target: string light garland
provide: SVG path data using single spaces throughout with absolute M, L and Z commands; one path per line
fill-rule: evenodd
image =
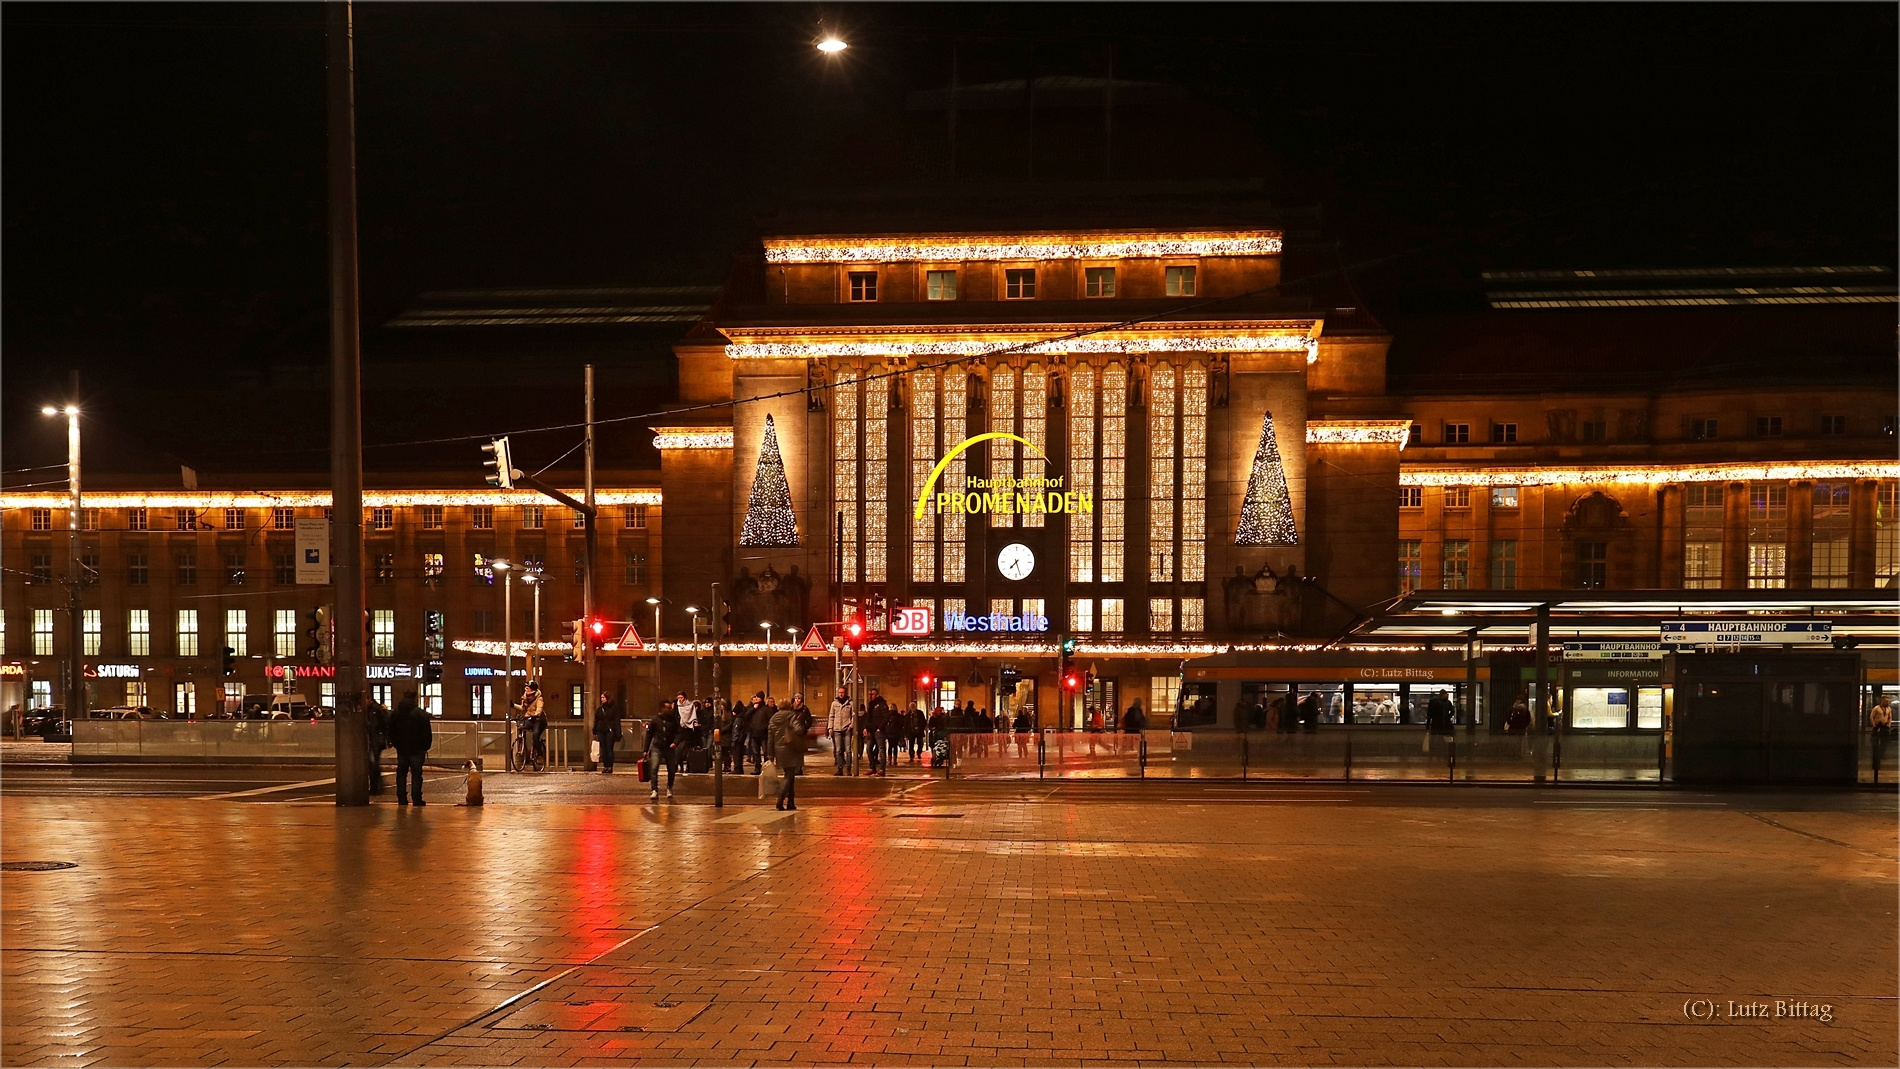
M 661 450 L 734 449 L 734 433 L 731 427 L 656 427 L 652 428 L 655 447 Z
M 1318 339 L 1308 334 L 1261 334 L 1191 335 L 1174 334 L 1127 338 L 1074 338 L 1035 343 L 965 339 L 917 342 L 887 341 L 831 342 L 755 342 L 727 344 L 725 351 L 731 359 L 835 358 L 879 357 L 894 358 L 981 356 L 1004 349 L 1027 354 L 1138 354 L 1158 352 L 1306 352 L 1309 364 L 1317 359 Z
M 1236 232 L 1187 232 L 1159 234 L 1106 233 L 1079 235 L 1018 236 L 1009 238 L 915 237 L 884 239 L 857 237 L 830 240 L 806 238 L 765 238 L 765 261 L 773 264 L 1064 260 L 1068 259 L 1191 256 L 1205 257 L 1279 255 L 1283 250 L 1283 239 L 1278 231 L 1240 231 Z
M 197 492 L 175 491 L 135 492 L 86 492 L 86 508 L 179 508 L 203 510 L 217 508 L 327 507 L 332 504 L 329 492 L 295 491 Z M 547 504 L 547 499 L 535 491 L 490 489 L 479 491 L 364 491 L 363 499 L 365 507 L 420 506 L 498 506 Z M 596 504 L 604 506 L 641 504 L 658 507 L 663 500 L 659 489 L 596 490 Z M 0 509 L 44 507 L 71 499 L 65 491 L 0 494 Z M 566 491 L 577 498 L 584 494 L 577 489 Z
M 1339 647 L 1326 642 L 1282 642 L 1136 641 L 1112 642 L 1080 640 L 1075 651 L 1075 657 L 1126 658 L 1200 658 L 1235 653 L 1428 653 L 1423 644 L 1387 643 Z M 861 650 L 863 656 L 904 657 L 1054 657 L 1059 649 L 1053 641 L 959 641 L 943 640 L 887 641 L 868 642 Z M 727 640 L 720 644 L 724 656 L 764 656 L 765 643 Z M 456 650 L 502 657 L 502 642 L 473 640 L 452 643 Z M 597 651 L 610 656 L 654 656 L 654 646 L 651 642 L 643 649 L 606 644 Z M 690 642 L 659 642 L 659 655 L 691 657 L 696 649 Z M 771 653 L 776 659 L 796 650 L 796 643 L 773 643 Z M 697 647 L 700 656 L 707 656 L 711 647 L 703 640 Z M 821 654 L 799 653 L 799 657 L 830 657 L 830 651 Z M 542 644 L 556 646 L 559 653 L 569 650 L 568 644 Z M 1509 649 L 1489 642 L 1486 649 Z
M 1272 414 L 1264 414 L 1261 436 L 1250 475 L 1238 525 L 1235 544 L 1243 546 L 1291 546 L 1300 544 L 1284 470 L 1275 433 Z
M 540 654 L 564 654 L 572 651 L 572 642 L 553 642 L 545 641 L 538 644 L 531 641 L 516 641 L 511 644 L 493 640 L 455 640 L 450 643 L 451 648 L 459 652 L 479 655 L 500 657 L 507 656 L 511 645 L 514 656 L 524 656 L 531 651 Z
M 1852 479 L 1900 479 L 1900 461 L 1811 461 L 1762 464 L 1738 464 L 1695 466 L 1667 465 L 1541 468 L 1459 469 L 1438 468 L 1402 470 L 1399 481 L 1401 486 L 1533 486 L 1574 484 L 1633 483 L 1639 484 Z
M 789 487 L 772 416 L 767 414 L 760 455 L 739 542 L 740 547 L 763 548 L 789 548 L 798 546 L 797 526 Z
M 1306 443 L 1311 444 L 1397 444 L 1403 449 L 1409 437 L 1410 420 L 1309 420 L 1306 425 Z

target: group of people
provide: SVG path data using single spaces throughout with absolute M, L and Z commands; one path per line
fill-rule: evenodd
M 416 690 L 407 690 L 393 711 L 373 700 L 368 708 L 369 781 L 371 794 L 382 794 L 385 788 L 381 764 L 383 751 L 393 747 L 396 752 L 396 792 L 398 805 L 426 805 L 422 792 L 423 767 L 426 756 L 433 744 L 432 717 L 423 709 Z

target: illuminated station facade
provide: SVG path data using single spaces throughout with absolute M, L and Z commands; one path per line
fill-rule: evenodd
M 1140 700 L 1157 726 L 1230 727 L 1271 692 L 1323 691 L 1323 722 L 1417 723 L 1434 694 L 1495 725 L 1519 685 L 1496 686 L 1467 710 L 1475 638 L 1488 658 L 1483 678 L 1520 670 L 1539 605 L 1571 614 L 1550 638 L 1653 639 L 1660 619 L 1830 618 L 1834 645 L 1860 647 L 1862 686 L 1892 686 L 1892 588 L 1900 571 L 1892 370 L 1893 275 L 1875 270 L 1787 281 L 1581 272 L 1489 279 L 1488 306 L 1389 329 L 1369 314 L 1335 264 L 1258 225 L 858 233 L 839 227 L 763 237 L 710 310 L 676 345 L 678 397 L 653 426 L 658 471 L 604 462 L 597 616 L 609 621 L 604 688 L 642 716 L 660 694 L 799 690 L 819 706 L 833 686 L 833 653 L 793 650 L 861 618 L 860 677 L 895 703 L 1026 711 L 1044 728 L 1075 728 Z M 235 705 L 234 696 L 295 689 L 321 700 L 324 667 L 310 654 L 311 611 L 329 599 L 297 585 L 291 558 L 297 519 L 322 515 L 321 475 L 203 491 L 141 488 L 105 479 L 78 532 L 88 581 L 81 593 L 92 706 L 146 705 L 179 717 Z M 480 488 L 475 454 L 467 472 L 436 478 L 372 474 L 366 502 L 370 686 L 387 701 L 413 685 L 447 719 L 498 715 L 517 680 L 504 677 L 504 635 L 520 656 L 538 603 L 551 713 L 582 715 L 581 668 L 562 655 L 580 610 L 581 534 L 570 511 L 527 492 Z M 58 491 L 6 491 L 3 703 L 58 700 L 69 503 Z M 1651 676 L 1570 727 L 1659 730 L 1661 682 Z M 491 567 L 496 559 L 533 567 L 535 591 Z

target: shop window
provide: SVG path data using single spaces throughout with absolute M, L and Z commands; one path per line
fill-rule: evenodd
M 492 686 L 485 684 L 470 684 L 470 708 L 471 716 L 475 718 L 486 718 L 493 715 L 492 694 Z
M 1629 690 L 1620 688 L 1598 688 L 1576 687 L 1570 691 L 1569 724 L 1574 729 L 1624 729 L 1630 726 Z
M 1519 507 L 1519 487 L 1513 486 L 1493 486 L 1491 490 L 1491 507 L 1495 509 L 1503 508 L 1512 509 Z
M 248 609 L 227 609 L 225 613 L 225 645 L 230 647 L 234 656 L 248 656 Z
M 1036 271 L 1032 269 L 1007 269 L 1005 273 L 1005 299 L 1034 299 L 1036 295 Z
M 1422 508 L 1422 487 L 1411 486 L 1413 487 L 1400 487 L 1399 492 L 1399 504 L 1401 508 Z
M 1517 540 L 1494 540 L 1490 545 L 1489 588 L 1494 589 L 1509 590 L 1517 588 L 1517 556 L 1518 544 Z
M 1421 582 L 1422 542 L 1418 540 L 1400 540 L 1399 545 L 1399 581 L 1401 593 L 1409 593 L 1419 589 Z
M 1193 266 L 1174 266 L 1165 268 L 1164 279 L 1167 296 L 1197 296 L 1197 268 Z
M 1772 417 L 1756 417 L 1755 422 L 1755 436 L 1760 437 L 1773 437 L 1782 435 L 1782 418 L 1778 416 Z
M 175 715 L 189 719 L 195 718 L 196 710 L 196 698 L 195 685 L 191 683 L 175 683 L 174 688 L 174 702 L 173 711 Z
M 273 507 L 272 512 L 272 524 L 274 529 L 281 531 L 294 530 L 295 524 L 295 509 L 288 507 Z
M 141 657 L 150 655 L 150 609 L 137 608 L 128 610 L 127 632 L 128 636 L 127 655 Z
M 53 701 L 51 680 L 32 680 L 30 686 L 30 693 L 29 706 L 34 709 L 45 709 L 51 707 Z
M 1578 586 L 1585 589 L 1601 589 L 1607 585 L 1607 541 L 1579 541 L 1577 545 L 1578 577 Z
M 431 717 L 440 718 L 443 714 L 443 683 L 424 683 L 421 688 L 421 704 Z
M 1085 268 L 1085 296 L 1092 298 L 1116 297 L 1116 270 L 1111 267 Z
M 297 613 L 296 609 L 278 609 L 273 612 L 273 655 L 280 658 L 288 658 L 295 657 L 297 653 L 298 625 Z
M 853 302 L 876 302 L 878 297 L 876 272 L 848 272 L 849 300 Z
M 1847 434 L 1846 417 L 1842 415 L 1823 415 L 1818 418 L 1817 428 L 1818 434 L 1830 436 L 1838 436 Z
M 1441 589 L 1452 590 L 1465 589 L 1469 588 L 1469 570 L 1470 542 L 1466 540 L 1447 540 L 1443 545 L 1442 578 Z
M 1497 444 L 1515 444 L 1517 440 L 1518 427 L 1517 423 L 1492 423 L 1492 443 Z
M 176 643 L 176 655 L 180 657 L 195 657 L 199 655 L 199 630 L 197 609 L 177 610 Z
M 1452 423 L 1448 422 L 1443 425 L 1444 429 L 1443 440 L 1444 444 L 1467 444 L 1470 440 L 1470 423 Z
M 934 270 L 926 272 L 926 299 L 933 301 L 953 301 L 957 299 L 957 273 L 953 270 Z

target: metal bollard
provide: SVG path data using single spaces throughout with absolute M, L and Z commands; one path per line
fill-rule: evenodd
M 714 803 L 715 808 L 723 808 L 723 768 L 725 761 L 724 747 L 721 729 L 715 728 L 713 734 L 713 748 L 714 764 L 713 769 Z
M 1145 779 L 1145 771 L 1148 758 L 1148 749 L 1145 735 L 1137 735 L 1138 746 L 1139 778 Z

